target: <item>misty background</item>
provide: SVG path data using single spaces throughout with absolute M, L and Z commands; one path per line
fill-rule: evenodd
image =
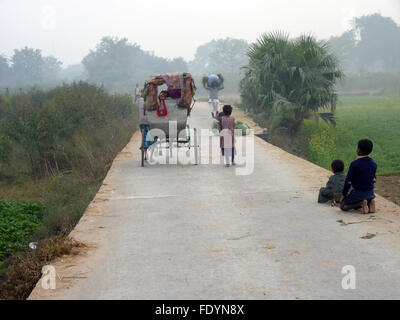
M 386 90 L 393 91 L 400 90 L 400 2 L 396 0 L 372 1 L 316 1 L 312 0 L 294 1 L 181 1 L 168 2 L 156 0 L 151 2 L 145 1 L 48 1 L 0 0 L 0 92 L 24 90 L 34 85 L 48 88 L 64 82 L 84 80 L 103 85 L 112 91 L 130 92 L 136 83 L 142 84 L 150 74 L 190 71 L 197 79 L 210 73 L 222 73 L 226 80 L 226 94 L 238 94 L 242 68 L 248 64 L 247 49 L 264 33 L 279 30 L 289 33 L 293 39 L 303 33 L 311 34 L 319 40 L 329 42 L 331 50 L 339 60 L 347 79 L 338 86 L 340 91 Z M 201 94 L 200 81 L 196 80 Z

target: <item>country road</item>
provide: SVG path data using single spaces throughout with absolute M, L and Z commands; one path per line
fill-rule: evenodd
M 136 132 L 131 141 L 116 159 L 102 187 L 71 235 L 89 246 L 79 254 L 59 259 L 53 264 L 57 272 L 56 290 L 43 290 L 40 280 L 29 299 L 400 299 L 400 208 L 380 197 L 377 202 L 378 212 L 372 216 L 355 213 L 343 213 L 339 209 L 316 203 L 318 189 L 326 183 L 329 172 L 283 151 L 256 137 L 254 143 L 254 171 L 251 175 L 235 176 L 236 168 L 210 164 L 190 165 L 157 165 L 140 168 L 139 149 L 140 136 Z M 196 106 L 190 121 L 192 127 L 205 128 L 210 127 L 210 113 L 207 104 L 201 103 Z M 356 290 L 342 289 L 342 268 L 348 265 L 354 266 L 356 273 Z M 376 236 L 369 239 L 361 238 L 368 233 Z M 237 109 L 233 116 L 245 117 Z

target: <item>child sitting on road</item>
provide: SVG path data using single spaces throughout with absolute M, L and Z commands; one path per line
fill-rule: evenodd
M 377 165 L 373 159 L 369 156 L 373 149 L 373 142 L 367 139 L 359 140 L 357 151 L 358 159 L 352 162 L 347 175 L 342 193 L 341 202 L 341 209 L 345 211 L 362 208 L 362 212 L 365 214 L 371 213 L 375 213 L 375 203 L 374 184 L 376 181 L 376 175 Z M 351 186 L 353 188 L 349 194 L 349 191 Z
M 232 160 L 232 165 L 235 165 L 234 159 L 235 149 L 234 151 L 235 139 L 234 135 L 235 119 L 231 116 L 232 112 L 232 107 L 229 105 L 225 105 L 223 108 L 223 116 L 219 118 L 220 125 L 221 129 L 220 138 L 220 145 L 222 153 L 225 158 L 225 164 L 228 168 L 231 164 L 231 158 Z
M 334 160 L 331 164 L 331 169 L 334 174 L 329 179 L 326 185 L 326 187 L 322 187 L 319 192 L 318 203 L 326 203 L 332 200 L 337 200 L 338 203 L 340 199 L 335 199 L 336 195 L 340 195 L 343 189 L 344 183 L 346 177 L 344 173 L 344 162 L 341 160 Z

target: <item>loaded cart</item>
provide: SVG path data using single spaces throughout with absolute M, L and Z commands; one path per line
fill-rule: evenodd
M 187 121 L 195 104 L 194 96 L 196 88 L 193 78 L 189 73 L 184 73 L 180 74 L 169 74 L 153 76 L 146 81 L 142 94 L 143 99 L 139 100 L 139 109 L 141 121 L 142 142 L 141 147 L 141 164 L 143 168 L 146 160 L 157 150 L 161 154 L 163 149 L 168 149 L 172 157 L 173 148 L 188 148 L 189 153 L 191 148 L 194 148 L 195 164 L 198 165 L 198 142 L 197 129 L 194 127 L 192 135 Z

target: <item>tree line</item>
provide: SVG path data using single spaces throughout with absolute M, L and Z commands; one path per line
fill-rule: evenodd
M 61 68 L 62 63 L 57 58 L 50 56 L 44 56 L 40 50 L 26 47 L 22 49 L 14 51 L 14 55 L 10 58 L 0 55 L 0 88 L 11 87 L 17 88 L 35 85 L 44 86 L 79 80 L 84 80 L 103 85 L 108 88 L 125 92 L 129 92 L 136 82 L 142 82 L 149 74 L 180 72 L 189 72 L 198 77 L 213 73 L 220 73 L 237 79 L 243 74 L 242 67 L 247 66 L 249 62 L 248 50 L 250 45 L 245 40 L 232 38 L 216 39 L 199 46 L 192 61 L 186 61 L 181 57 L 170 59 L 163 58 L 144 50 L 136 43 L 131 43 L 127 38 L 105 37 L 83 58 L 82 63 Z M 338 58 L 344 72 L 350 74 L 361 74 L 381 72 L 391 73 L 400 72 L 400 28 L 391 18 L 383 17 L 379 14 L 372 14 L 353 19 L 353 27 L 339 36 L 328 39 L 329 50 Z
M 400 72 L 400 26 L 389 17 L 384 17 L 377 13 L 360 17 L 354 19 L 352 28 L 344 33 L 340 36 L 330 38 L 329 41 L 332 51 L 337 55 L 341 62 L 345 71 L 348 73 L 358 74 L 375 73 L 393 73 Z
M 14 53 L 10 59 L 0 54 L 0 85 L 4 86 L 13 87 L 18 86 L 23 87 L 34 84 L 43 84 L 41 85 L 49 84 L 58 79 L 61 68 L 62 62 L 52 56 L 43 56 L 42 51 L 38 49 L 34 49 L 26 47 L 24 48 L 14 50 Z
M 117 89 L 131 88 L 137 82 L 143 82 L 149 75 L 154 74 L 181 72 L 190 72 L 197 76 L 202 76 L 212 72 L 217 72 L 225 74 L 239 74 L 241 67 L 247 63 L 248 59 L 246 53 L 249 44 L 244 40 L 230 38 L 213 40 L 200 46 L 196 52 L 194 60 L 187 62 L 181 57 L 170 59 L 160 57 L 151 52 L 145 51 L 136 43 L 131 43 L 127 38 L 109 37 L 103 37 L 96 47 L 85 56 L 80 64 L 71 65 L 63 69 L 61 61 L 51 56 L 43 56 L 41 50 L 26 47 L 22 49 L 14 51 L 14 55 L 10 59 L 0 54 L 0 86 L 4 91 L 6 87 L 15 89 L 26 88 L 35 85 L 42 87 L 68 82 L 83 80 L 102 85 L 108 88 Z

